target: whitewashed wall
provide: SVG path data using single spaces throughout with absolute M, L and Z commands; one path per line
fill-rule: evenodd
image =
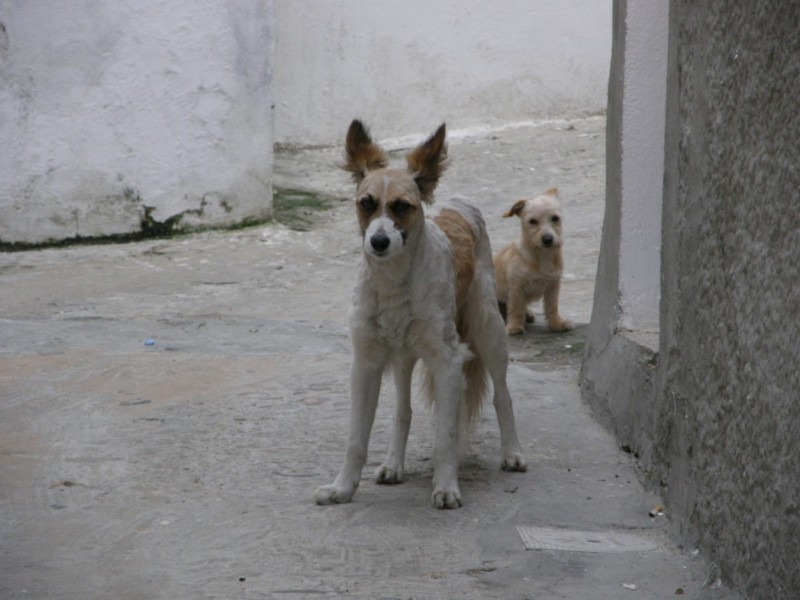
M 369 0 L 172 0 L 109 1 L 0 0 L 0 243 L 36 243 L 71 238 L 136 233 L 146 224 L 171 224 L 177 228 L 229 225 L 270 214 L 273 142 L 299 146 L 339 144 L 351 119 L 358 116 L 375 125 L 381 138 L 425 135 L 443 120 L 454 130 L 600 112 L 605 109 L 611 38 L 611 4 L 601 0 L 436 0 L 379 1 Z
M 276 105 L 275 142 L 291 145 L 338 144 L 351 118 L 359 117 L 375 125 L 383 138 L 428 132 L 442 120 L 455 129 L 601 112 L 606 107 L 611 41 L 611 2 L 600 0 L 505 0 L 497 3 L 484 0 L 407 0 L 402 2 L 366 0 L 276 0 L 275 95 Z
M 618 296 L 621 312 L 621 325 L 629 330 L 658 329 L 659 317 L 661 259 L 660 246 L 664 167 L 664 142 L 666 103 L 669 6 L 667 2 L 628 2 L 626 14 L 626 34 L 622 105 L 622 153 L 618 158 L 621 175 L 621 216 L 619 230 L 619 287 Z
M 41 242 L 58 239 L 134 233 L 141 229 L 143 219 L 183 227 L 231 224 L 268 215 L 271 209 L 272 129 L 271 71 L 273 36 L 273 5 L 264 1 L 172 0 L 105 1 L 0 0 L 0 242 Z

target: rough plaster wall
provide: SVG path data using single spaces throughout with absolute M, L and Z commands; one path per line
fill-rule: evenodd
M 110 3 L 98 1 L 60 2 L 1 0 L 0 5 L 0 175 L 0 241 L 36 243 L 56 239 L 133 233 L 145 226 L 187 227 L 231 224 L 268 215 L 271 209 L 272 117 L 271 76 L 272 4 L 254 1 L 222 3 L 211 0 L 168 2 L 149 0 Z
M 673 1 L 672 95 L 668 109 L 667 182 L 665 201 L 665 249 L 661 352 L 664 382 L 660 392 L 666 416 L 671 418 L 671 474 L 667 499 L 684 535 L 707 548 L 722 568 L 723 575 L 753 598 L 796 598 L 800 585 L 800 305 L 800 110 L 800 6 L 780 0 L 756 3 Z
M 380 127 L 382 135 L 393 137 L 424 133 L 444 120 L 453 129 L 598 112 L 605 109 L 611 25 L 611 3 L 592 0 L 563 0 L 558 2 L 511 0 L 498 4 L 479 0 L 408 0 L 404 2 L 375 2 L 371 0 L 278 0 L 276 7 L 276 142 L 289 145 L 339 144 L 351 119 L 357 116 Z

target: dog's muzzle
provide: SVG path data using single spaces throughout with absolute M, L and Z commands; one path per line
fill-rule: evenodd
M 401 251 L 404 245 L 404 233 L 398 229 L 394 223 L 389 219 L 385 218 L 380 218 L 375 220 L 370 224 L 365 233 L 363 243 L 365 252 L 374 257 L 380 259 L 387 259 Z
M 372 248 L 376 254 L 383 254 L 387 250 L 390 245 L 391 241 L 389 237 L 383 231 L 379 231 L 370 237 L 370 244 Z

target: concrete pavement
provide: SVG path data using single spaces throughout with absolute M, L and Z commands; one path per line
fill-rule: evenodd
M 379 487 L 370 478 L 387 447 L 393 387 L 385 384 L 362 484 L 352 504 L 319 508 L 310 499 L 315 486 L 332 481 L 342 459 L 347 425 L 349 349 L 346 318 L 359 249 L 346 175 L 334 167 L 340 148 L 280 152 L 276 169 L 280 217 L 286 223 L 117 245 L 81 246 L 0 255 L 0 598 L 400 598 L 732 599 L 702 555 L 670 544 L 665 517 L 647 515 L 660 500 L 642 488 L 633 458 L 621 451 L 581 404 L 576 379 L 591 303 L 603 213 L 604 119 L 590 118 L 489 132 L 457 133 L 450 140 L 451 165 L 437 196 L 460 192 L 480 202 L 496 247 L 516 236 L 518 221 L 499 217 L 514 199 L 558 185 L 565 203 L 566 269 L 561 313 L 579 323 L 575 332 L 553 335 L 536 324 L 523 337 L 510 340 L 510 385 L 529 471 L 520 475 L 499 470 L 499 438 L 492 408 L 484 410 L 460 474 L 463 508 L 440 512 L 430 507 L 432 427 L 425 409 L 417 404 L 409 445 L 406 483 Z

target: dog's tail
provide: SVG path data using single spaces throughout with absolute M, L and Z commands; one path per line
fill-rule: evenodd
M 482 360 L 474 348 L 463 346 L 465 357 L 463 365 L 463 385 L 461 397 L 461 404 L 459 412 L 460 424 L 459 431 L 466 432 L 471 430 L 478 418 L 488 389 L 488 372 Z M 428 367 L 423 367 L 420 382 L 421 393 L 428 405 L 432 406 L 436 399 L 435 380 L 433 375 Z M 462 444 L 467 440 L 461 440 Z
M 467 298 L 457 326 L 460 337 L 468 346 L 472 356 L 464 365 L 465 380 L 467 385 L 464 396 L 469 424 L 473 425 L 479 416 L 488 387 L 488 370 L 482 359 L 478 346 L 487 327 L 487 319 L 486 310 L 488 306 L 494 306 L 496 296 L 493 289 L 490 299 L 485 297 L 483 290 L 487 277 L 494 285 L 494 275 L 491 259 L 491 251 L 485 222 L 478 206 L 470 200 L 459 196 L 451 197 L 449 202 L 455 205 L 471 226 L 475 240 L 473 250 L 476 263 L 475 275 L 467 293 Z
M 488 380 L 487 370 L 479 354 L 473 346 L 474 341 L 468 330 L 471 322 L 468 316 L 459 329 L 469 346 L 470 354 L 463 366 L 465 387 L 463 394 L 463 406 L 466 410 L 461 411 L 467 419 L 466 423 L 471 429 L 480 414 L 483 402 L 487 394 Z

